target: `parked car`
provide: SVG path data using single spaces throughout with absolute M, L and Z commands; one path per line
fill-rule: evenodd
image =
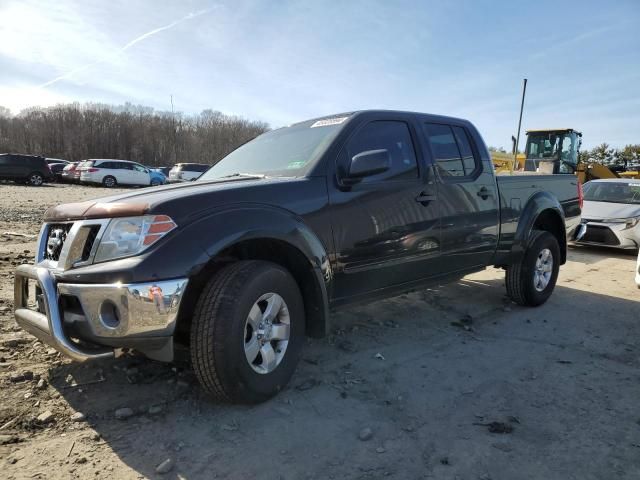
M 149 169 L 137 163 L 125 160 L 105 159 L 91 159 L 82 163 L 80 167 L 80 179 L 81 183 L 92 184 L 100 184 L 108 188 L 114 187 L 118 185 L 124 185 L 147 186 L 151 185 L 151 177 Z
M 53 180 L 58 181 L 58 182 L 62 181 L 62 176 L 64 169 L 70 163 L 49 163 L 49 167 L 53 175 Z
M 165 184 L 167 182 L 167 178 L 165 174 L 160 171 L 156 169 L 149 169 L 150 179 L 150 185 L 152 186 L 156 186 Z
M 170 170 L 168 180 L 171 183 L 189 181 L 193 181 L 200 177 L 200 176 L 212 166 L 206 164 L 192 163 L 178 163 Z
M 73 162 L 63 167 L 61 175 L 61 181 L 67 183 L 78 183 L 80 176 L 80 171 L 78 168 L 81 162 Z
M 40 186 L 47 181 L 53 180 L 54 176 L 49 166 L 44 157 L 35 155 L 13 154 L 8 153 L 4 154 L 0 154 L 0 179 L 5 180 L 9 180 L 34 186 Z
M 518 304 L 537 307 L 552 295 L 561 264 L 566 262 L 566 243 L 580 223 L 581 187 L 574 175 L 517 175 L 496 177 L 487 147 L 475 127 L 467 120 L 423 114 L 385 111 L 364 111 L 311 120 L 265 133 L 229 154 L 195 182 L 176 188 L 141 191 L 51 208 L 46 212 L 35 264 L 18 266 L 15 277 L 15 316 L 18 324 L 48 344 L 76 360 L 108 357 L 119 347 L 133 348 L 156 360 L 172 361 L 175 343 L 188 343 L 195 372 L 205 390 L 218 400 L 256 403 L 277 394 L 289 381 L 301 356 L 305 335 L 320 337 L 330 331 L 330 311 L 357 301 L 376 300 L 410 290 L 457 279 L 491 265 L 506 269 L 506 293 Z M 39 311 L 30 309 L 28 281 L 37 281 L 42 300 Z
M 601 180 L 592 180 L 584 185 L 584 209 L 582 215 L 582 231 L 576 243 L 603 246 L 624 249 L 637 249 L 640 245 L 640 179 L 603 179 Z
M 69 164 L 72 163 L 66 160 L 53 158 L 52 158 L 46 158 L 46 162 L 50 165 L 55 164 Z
M 164 166 L 160 167 L 155 167 L 151 168 L 151 170 L 160 172 L 161 173 L 166 177 L 168 178 L 172 167 Z

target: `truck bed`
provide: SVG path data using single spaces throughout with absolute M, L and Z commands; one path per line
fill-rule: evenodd
M 533 172 L 516 172 L 497 175 L 496 180 L 500 198 L 500 231 L 497 257 L 511 248 L 519 221 L 529 200 L 535 195 L 543 195 L 547 192 L 558 199 L 564 213 L 566 224 L 566 229 L 568 236 L 580 224 L 580 210 L 578 194 L 578 180 L 576 176 L 559 174 L 553 175 L 546 175 Z

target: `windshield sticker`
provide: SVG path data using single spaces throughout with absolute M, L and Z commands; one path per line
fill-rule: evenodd
M 636 183 L 629 183 L 628 186 L 632 188 L 640 188 L 640 184 Z
M 307 162 L 303 161 L 294 161 L 289 163 L 288 163 L 286 168 L 289 169 L 295 169 L 302 168 L 305 164 Z
M 321 120 L 316 121 L 315 123 L 310 126 L 310 128 L 320 127 L 324 126 L 337 125 L 342 123 L 347 120 L 348 117 L 336 117 L 334 118 L 329 118 Z

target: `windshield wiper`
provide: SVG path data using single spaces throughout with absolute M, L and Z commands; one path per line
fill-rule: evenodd
M 227 178 L 238 177 L 259 178 L 267 178 L 267 176 L 263 174 L 249 173 L 245 173 L 238 172 L 227 175 L 217 178 Z

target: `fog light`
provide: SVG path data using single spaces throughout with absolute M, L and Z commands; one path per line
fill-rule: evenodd
M 119 312 L 117 306 L 113 302 L 109 300 L 105 300 L 101 305 L 100 310 L 100 320 L 106 327 L 111 328 L 116 328 L 120 323 L 120 317 Z

